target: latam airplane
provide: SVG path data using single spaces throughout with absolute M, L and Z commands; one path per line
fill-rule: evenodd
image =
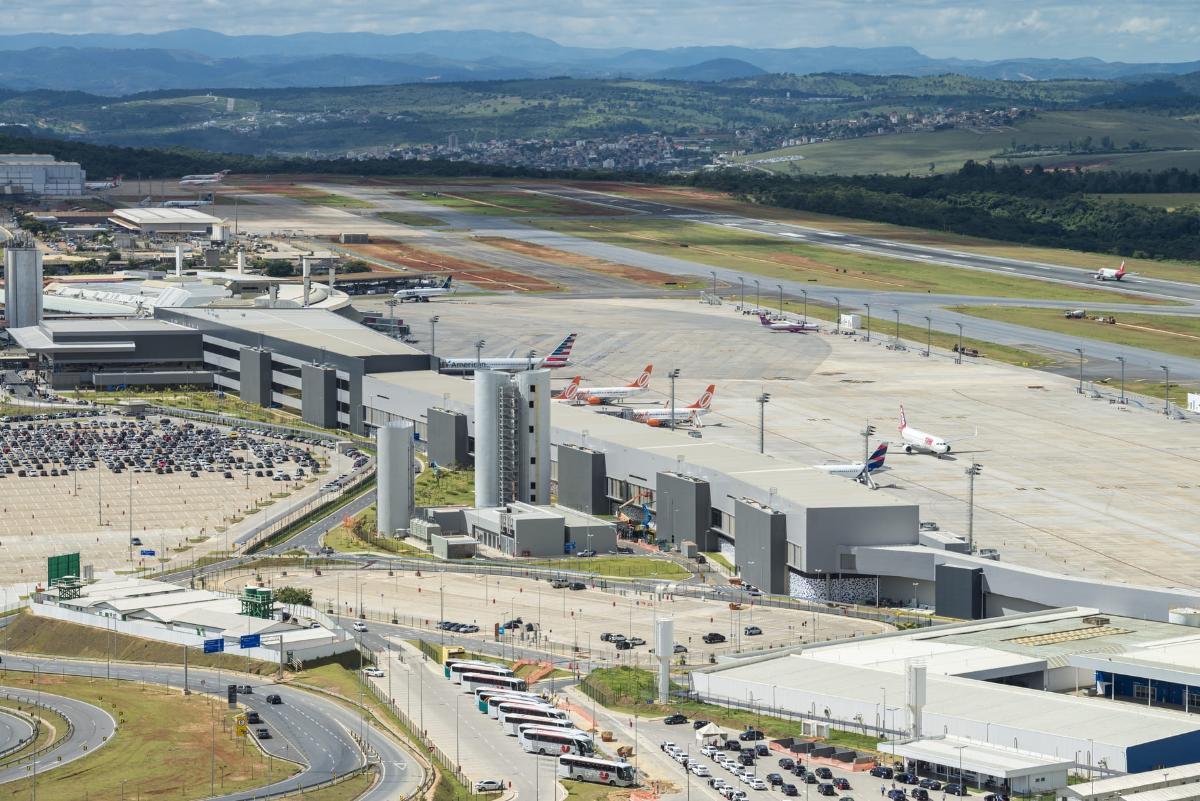
M 773 333 L 779 332 L 786 333 L 806 333 L 812 331 L 818 331 L 819 327 L 817 323 L 795 322 L 782 321 L 780 322 L 773 322 L 769 320 L 765 314 L 760 314 L 759 317 L 761 324 Z
M 95 191 L 102 191 L 119 187 L 122 183 L 123 176 L 119 175 L 114 179 L 111 178 L 104 181 L 94 182 L 85 182 L 84 186 L 86 190 Z
M 178 182 L 181 185 L 209 185 L 221 183 L 225 176 L 229 174 L 229 169 L 211 174 L 196 174 L 183 176 Z
M 161 203 L 160 206 L 164 208 L 195 208 L 213 205 L 214 201 L 214 196 L 210 193 L 202 197 L 192 200 L 171 200 Z
M 584 401 L 590 405 L 599 405 L 628 398 L 642 394 L 647 391 L 652 371 L 653 365 L 649 363 L 635 381 L 623 386 L 607 387 L 577 387 L 576 392 L 576 399 Z
M 929 453 L 938 457 L 951 452 L 951 446 L 946 440 L 913 428 L 907 424 L 904 408 L 902 403 L 900 407 L 899 430 L 905 445 L 905 452 L 909 454 L 916 452 L 922 452 Z
M 440 360 L 441 364 L 439 371 L 446 374 L 471 374 L 477 369 L 486 369 L 508 371 L 521 371 L 544 368 L 555 369 L 570 365 L 569 357 L 577 336 L 577 333 L 571 333 L 547 356 L 538 358 L 504 357 L 497 357 L 477 359 L 473 357 L 467 358 L 448 358 Z
M 871 477 L 873 473 L 883 470 L 889 442 L 884 441 L 879 444 L 866 463 L 832 464 L 826 464 L 814 465 L 815 468 L 836 476 L 854 479 L 873 487 Z
M 441 285 L 433 287 L 416 287 L 401 289 L 394 293 L 393 297 L 402 302 L 408 301 L 419 302 L 427 302 L 433 297 L 452 295 L 455 290 L 451 285 L 452 281 L 452 275 L 447 275 L 444 281 Z
M 1120 281 L 1127 275 L 1135 275 L 1126 271 L 1124 260 L 1122 261 L 1118 269 L 1106 268 L 1100 268 L 1094 275 L 1094 280 L 1105 281 L 1111 280 Z
M 669 426 L 672 420 L 676 423 L 690 423 L 696 426 L 700 426 L 700 417 L 709 412 L 712 399 L 715 392 L 715 385 L 710 384 L 696 402 L 690 405 L 682 407 L 671 407 L 668 402 L 663 408 L 640 411 L 635 413 L 633 419 L 639 422 L 643 422 L 653 427 Z

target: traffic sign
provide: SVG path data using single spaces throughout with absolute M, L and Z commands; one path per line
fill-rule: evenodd
M 151 557 L 156 555 L 156 551 L 153 549 L 144 548 L 139 551 L 141 556 L 149 556 Z
M 225 648 L 225 642 L 223 638 L 205 639 L 204 642 L 204 653 L 212 653 L 223 652 Z
M 239 648 L 245 649 L 250 648 L 255 648 L 260 646 L 260 635 L 256 634 L 249 635 L 241 635 L 239 638 Z

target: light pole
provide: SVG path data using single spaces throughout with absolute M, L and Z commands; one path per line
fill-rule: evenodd
M 713 279 L 713 295 L 715 299 L 717 296 L 717 275 L 715 271 L 710 271 Z
M 1079 394 L 1083 394 L 1084 362 L 1084 351 L 1080 346 L 1074 349 L 1079 356 L 1079 374 L 1077 391 Z
M 965 471 L 968 477 L 969 484 L 967 528 L 968 554 L 973 553 L 974 549 L 973 540 L 973 503 L 975 478 L 982 472 L 982 466 L 973 462 Z
M 740 297 L 739 310 L 744 310 L 745 292 L 745 282 L 743 277 L 739 276 L 738 280 L 740 284 Z
M 783 289 L 781 284 L 776 284 L 779 291 L 779 313 L 782 320 L 784 312 L 783 305 Z
M 808 295 L 807 290 L 801 289 L 803 297 L 803 313 L 802 322 L 807 323 L 807 309 Z
M 1116 358 L 1121 366 L 1120 393 L 1119 404 L 1124 406 L 1126 402 L 1125 391 L 1125 356 L 1117 356 Z
M 482 369 L 481 352 L 486 344 L 486 340 L 480 339 L 475 342 L 475 347 L 477 354 L 476 369 Z
M 670 397 L 669 428 L 673 431 L 675 428 L 675 383 L 680 373 L 678 368 L 672 370 L 667 374 L 670 381 L 671 388 L 670 393 Z
M 763 392 L 756 398 L 756 402 L 760 405 L 760 454 L 765 452 L 765 405 L 770 401 L 770 394 Z
M 896 320 L 895 333 L 895 344 L 897 348 L 899 348 L 900 342 L 900 313 L 898 309 L 893 309 L 895 316 Z
M 871 319 L 870 304 L 864 304 L 866 312 L 866 341 L 870 343 L 871 337 Z
M 429 321 L 431 328 L 431 356 L 436 358 L 436 326 L 440 319 L 438 315 L 434 315 L 430 317 Z
M 386 299 L 385 304 L 389 309 L 389 336 L 395 337 L 395 309 L 399 302 L 395 297 Z
M 840 334 L 840 323 L 841 319 L 840 306 L 840 299 L 838 296 L 834 296 L 835 301 L 836 305 L 836 323 L 835 332 Z
M 1164 415 L 1170 415 L 1170 398 L 1169 394 L 1170 390 L 1170 379 L 1169 366 L 1165 365 L 1159 365 L 1165 374 L 1164 410 Z
M 956 323 L 958 330 L 958 347 L 956 355 L 955 364 L 962 364 L 963 336 L 963 325 L 960 323 Z
M 755 311 L 757 312 L 760 308 L 760 283 L 758 279 L 754 279 L 756 290 L 756 304 Z
M 931 319 L 928 315 L 924 317 L 927 323 L 927 345 L 924 356 L 931 357 Z

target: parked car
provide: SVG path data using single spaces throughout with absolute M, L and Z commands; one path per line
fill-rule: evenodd
M 799 792 L 795 784 L 789 783 L 785 783 L 780 788 L 784 796 L 798 796 Z
M 663 722 L 667 725 L 676 725 L 686 723 L 688 722 L 688 718 L 682 714 L 676 713 L 666 717 Z
M 623 639 L 615 642 L 615 650 L 631 650 L 634 646 L 631 642 Z
M 839 791 L 850 790 L 851 786 L 848 779 L 841 777 L 834 779 L 833 784 Z
M 485 792 L 496 792 L 503 791 L 506 785 L 504 781 L 491 779 L 486 779 L 477 781 L 474 788 L 476 793 Z
M 726 638 L 722 634 L 714 632 L 709 632 L 702 637 L 703 641 L 707 644 L 714 644 L 726 642 Z
M 767 790 L 768 786 L 762 779 L 752 778 L 749 783 L 752 788 L 756 790 Z
M 746 741 L 755 741 L 764 739 L 765 735 L 760 731 L 753 729 L 747 729 L 739 734 L 739 740 Z
M 744 627 L 744 635 L 749 636 L 757 636 L 763 633 L 761 628 L 754 625 Z
M 935 779 L 931 778 L 927 778 L 919 781 L 919 786 L 924 789 L 936 791 L 942 789 L 942 783 Z
M 680 644 L 675 644 L 673 648 L 673 653 L 678 654 L 683 653 L 687 653 L 688 651 L 687 647 Z
M 911 798 L 915 801 L 929 801 L 929 794 L 928 790 L 920 787 L 916 787 L 911 790 L 910 793 Z
M 631 554 L 635 552 L 632 547 L 624 545 L 617 545 L 615 549 L 617 553 L 622 554 Z
M 919 782 L 919 778 L 912 774 L 905 772 L 895 775 L 895 781 L 905 784 L 916 784 Z
M 725 750 L 730 751 L 741 751 L 741 745 L 738 740 L 731 739 L 727 739 L 724 744 Z
M 943 788 L 945 793 L 949 795 L 962 796 L 968 795 L 968 790 L 964 785 L 956 784 L 948 784 Z
M 892 768 L 880 765 L 877 765 L 869 771 L 871 776 L 879 778 L 888 779 L 893 778 L 894 773 Z
M 795 775 L 799 777 L 803 777 L 808 773 L 804 765 L 797 763 L 791 772 Z
M 809 772 L 804 775 L 804 782 L 811 785 L 819 783 L 819 780 L 814 773 Z
M 754 765 L 755 761 L 755 754 L 751 751 L 742 751 L 737 760 L 743 765 L 748 767 Z
M 760 743 L 755 746 L 755 751 L 757 756 L 767 757 L 770 753 L 768 747 L 764 744 Z
M 646 641 L 642 638 L 635 636 L 631 636 L 627 641 L 633 646 L 638 646 L 645 645 Z
M 585 549 L 577 552 L 577 557 L 595 557 L 598 553 L 594 550 L 590 549 Z
M 709 769 L 701 763 L 693 763 L 690 767 L 691 772 L 698 777 L 705 778 L 711 776 Z
M 568 589 L 574 591 L 585 590 L 587 587 L 585 583 L 576 581 L 572 582 L 568 585 Z
M 1009 801 L 1009 796 L 1002 794 L 989 794 L 985 796 L 984 801 Z
M 814 772 L 817 777 L 821 779 L 831 780 L 833 777 L 832 771 L 827 767 L 817 767 Z
M 779 767 L 785 770 L 790 771 L 794 768 L 796 764 L 794 760 L 790 758 L 785 757 L 778 760 Z
M 783 784 L 783 780 L 782 776 L 778 773 L 771 773 L 766 776 L 766 779 L 771 786 L 782 785 Z
M 553 589 L 561 589 L 568 588 L 571 583 L 567 581 L 562 579 L 555 579 L 551 581 Z
M 833 784 L 823 783 L 824 784 L 819 784 L 817 790 L 820 795 L 829 796 L 834 796 L 838 794 Z

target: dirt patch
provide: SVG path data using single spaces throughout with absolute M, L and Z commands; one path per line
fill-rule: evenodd
M 499 237 L 472 237 L 475 241 L 530 257 L 547 261 L 560 265 L 575 267 L 642 284 L 657 286 L 670 285 L 680 285 L 688 283 L 687 277 L 681 277 L 577 254 L 522 241 Z
M 380 242 L 366 245 L 346 245 L 347 250 L 394 264 L 399 268 L 419 271 L 453 275 L 455 281 L 464 282 L 483 288 L 504 291 L 528 292 L 533 291 L 552 291 L 560 289 L 557 285 L 539 278 L 508 270 L 458 259 L 441 253 L 397 242 Z

